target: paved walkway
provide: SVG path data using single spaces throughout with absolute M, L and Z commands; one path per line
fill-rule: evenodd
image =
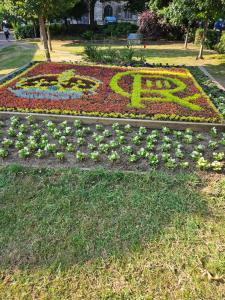
M 1 31 L 0 32 L 0 48 L 7 46 L 8 44 L 16 42 L 15 38 L 13 33 L 10 34 L 10 38 L 8 43 L 8 41 L 6 41 L 4 33 Z

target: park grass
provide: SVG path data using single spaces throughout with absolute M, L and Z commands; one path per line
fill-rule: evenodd
M 134 46 L 134 48 L 136 55 L 141 55 L 145 57 L 148 63 L 176 64 L 182 64 L 190 66 L 205 66 L 212 75 L 225 86 L 225 55 L 217 54 L 213 51 L 205 49 L 204 60 L 195 60 L 198 53 L 198 48 L 191 44 L 188 45 L 188 49 L 184 49 L 182 43 L 171 43 L 165 42 L 163 43 L 153 43 L 149 45 L 144 49 L 143 45 L 139 46 Z M 25 43 L 19 43 L 0 50 L 0 76 L 9 72 L 31 60 L 43 60 L 44 56 L 42 46 L 36 42 L 29 42 Z M 78 44 L 71 41 L 67 41 L 53 40 L 52 45 L 53 43 L 52 61 L 81 61 L 84 50 L 84 44 L 78 40 Z M 110 47 L 123 51 L 124 47 L 113 44 Z M 108 46 L 100 45 L 101 50 L 107 49 Z
M 224 215 L 225 177 L 220 175 L 199 176 L 195 174 L 186 174 L 169 175 L 165 173 L 153 172 L 142 174 L 101 171 L 81 171 L 73 169 L 29 169 L 14 165 L 0 169 L 0 299 L 160 299 L 224 299 L 225 291 L 224 285 L 225 265 L 225 220 Z
M 20 43 L 16 44 L 13 44 L 8 46 L 1 49 L 0 50 L 0 76 L 3 76 L 28 63 L 32 60 L 37 60 L 42 59 L 41 55 L 37 53 L 38 49 L 37 44 L 33 43 L 28 44 L 26 43 Z

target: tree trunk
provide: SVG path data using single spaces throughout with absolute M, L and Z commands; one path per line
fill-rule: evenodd
M 47 28 L 47 35 L 49 50 L 52 51 L 53 49 L 52 48 L 51 35 L 50 30 L 50 26 L 48 23 Z
M 95 24 L 94 15 L 94 10 L 96 1 L 94 0 L 89 0 L 89 4 L 88 7 L 89 5 L 88 11 L 89 9 L 89 23 L 91 28 L 94 28 Z
M 39 22 L 41 35 L 43 39 L 44 50 L 45 52 L 46 61 L 49 62 L 51 61 L 49 49 L 48 44 L 47 36 L 45 27 L 45 23 L 44 18 L 43 16 L 39 16 Z
M 188 41 L 190 29 L 190 24 L 188 24 L 187 30 L 185 38 L 185 43 L 184 48 L 187 49 L 188 45 Z
M 40 23 L 39 25 L 40 37 L 41 44 L 43 45 L 43 39 L 42 32 L 40 27 Z
M 64 19 L 64 21 L 65 27 L 68 32 L 68 21 L 66 16 Z
M 37 37 L 36 24 L 34 20 L 33 21 L 33 28 L 34 34 L 34 38 L 38 38 Z
M 206 19 L 204 27 L 203 35 L 201 41 L 200 50 L 198 55 L 196 59 L 204 59 L 203 55 L 204 49 L 204 44 L 208 29 L 209 21 L 210 20 Z

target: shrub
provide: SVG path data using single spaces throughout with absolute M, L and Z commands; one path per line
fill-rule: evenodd
M 15 26 L 14 31 L 16 39 L 20 40 L 23 39 L 29 38 L 33 38 L 35 37 L 35 33 L 34 26 L 32 25 L 21 25 L 19 24 Z M 38 28 L 36 33 L 39 37 L 39 33 Z
M 160 21 L 160 19 L 156 13 L 152 11 L 148 10 L 146 11 L 145 11 L 139 15 L 139 32 L 142 34 L 151 38 L 158 38 L 162 28 Z
M 84 34 L 85 32 L 90 30 L 90 25 L 80 24 L 68 24 L 56 23 L 50 25 L 50 29 L 52 36 L 58 36 L 69 35 L 80 34 Z
M 136 54 L 133 48 L 129 46 L 125 47 L 124 48 L 120 50 L 109 47 L 106 49 L 102 49 L 96 46 L 92 45 L 86 45 L 84 52 L 87 58 L 91 61 L 100 63 L 119 64 L 130 64 L 133 62 L 138 61 L 142 63 L 144 62 L 144 58 Z
M 185 32 L 184 28 L 183 28 L 179 26 L 173 26 L 167 23 L 160 17 L 154 12 L 149 10 L 145 11 L 139 15 L 139 32 L 149 38 L 153 40 L 156 40 L 160 38 L 164 38 L 168 40 L 182 40 Z
M 123 22 L 122 23 L 112 24 L 108 24 L 103 27 L 103 33 L 108 36 L 112 36 L 119 37 L 127 36 L 128 34 L 132 32 L 136 32 L 138 30 L 138 26 L 134 24 Z
M 94 32 L 93 31 L 89 31 L 89 30 L 85 32 L 81 35 L 83 39 L 84 38 L 85 40 L 89 40 L 93 39 L 94 35 Z
M 99 61 L 100 57 L 99 50 L 97 46 L 91 45 L 86 45 L 84 49 L 84 53 L 86 57 L 90 60 L 95 62 L 98 61 Z
M 218 53 L 223 54 L 225 54 L 225 30 L 222 34 L 220 41 L 215 47 L 215 49 Z
M 217 35 L 216 31 L 212 30 L 208 30 L 205 41 L 205 47 L 209 49 L 214 49 L 215 46 L 217 41 Z M 204 30 L 202 28 L 198 28 L 196 31 L 195 38 L 195 45 L 199 46 L 200 45 Z

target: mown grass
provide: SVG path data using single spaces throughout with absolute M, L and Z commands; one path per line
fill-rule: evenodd
M 225 238 L 224 234 L 225 222 L 224 214 L 225 180 L 224 176 L 215 175 L 204 180 L 196 175 L 171 175 L 155 172 L 141 174 L 114 172 L 99 170 L 94 171 L 34 169 L 29 169 L 14 165 L 0 169 L 0 299 L 211 299 L 224 299 L 225 291 L 222 277 L 225 273 Z
M 38 49 L 38 48 L 36 44 L 28 44 L 23 43 L 19 44 L 16 44 L 10 45 L 1 49 L 0 50 L 0 76 L 1 76 L 5 75 L 14 70 L 26 64 L 32 60 L 39 59 L 40 57 L 35 55 Z
M 166 42 L 164 43 L 153 43 L 149 45 L 144 49 L 143 45 L 134 47 L 136 54 L 144 56 L 149 63 L 176 64 L 182 64 L 190 66 L 206 66 L 211 73 L 225 86 L 225 55 L 219 55 L 212 51 L 205 50 L 204 60 L 195 60 L 199 49 L 192 44 L 189 44 L 188 49 L 184 49 L 182 43 L 170 43 Z M 31 41 L 31 42 L 24 44 L 17 44 L 0 50 L 0 76 L 32 60 L 43 60 L 44 58 L 43 51 L 41 50 L 42 46 Z M 65 41 L 56 40 L 52 41 L 53 47 L 52 57 L 53 61 L 74 61 L 81 60 L 84 52 L 84 44 L 81 42 L 76 44 L 71 41 Z M 111 47 L 121 50 L 125 47 L 112 44 Z M 106 49 L 105 45 L 100 45 L 100 48 Z

